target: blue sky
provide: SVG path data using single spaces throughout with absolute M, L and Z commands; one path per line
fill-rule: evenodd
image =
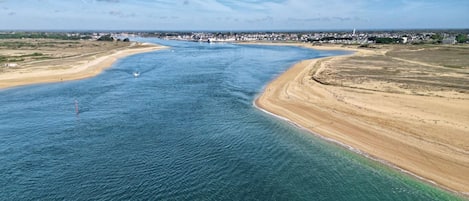
M 62 30 L 209 30 L 224 30 L 228 31 L 245 30 L 313 30 L 336 29 L 400 29 L 423 28 L 469 28 L 469 0 L 0 0 L 0 30 L 7 30 L 12 29 L 19 30 L 49 29 Z

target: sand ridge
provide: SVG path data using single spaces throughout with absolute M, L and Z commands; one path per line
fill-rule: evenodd
M 114 62 L 121 58 L 135 54 L 153 51 L 163 49 L 168 47 L 147 43 L 136 43 L 132 43 L 126 48 L 118 50 L 113 50 L 104 54 L 98 55 L 86 55 L 86 58 L 79 58 L 75 61 L 65 61 L 61 64 L 61 68 L 46 64 L 38 65 L 24 69 L 16 70 L 8 72 L 0 73 L 0 89 L 31 84 L 46 83 L 58 82 L 82 79 L 92 77 L 97 75 L 107 68 L 111 67 Z
M 307 60 L 299 62 L 266 86 L 264 92 L 256 99 L 255 104 L 266 111 L 287 119 L 314 133 L 352 147 L 372 157 L 409 172 L 423 179 L 447 189 L 467 195 L 469 191 L 469 125 L 469 96 L 463 94 L 463 98 L 422 96 L 349 88 L 322 84 L 311 78 L 314 73 L 324 70 L 325 65 L 335 65 L 337 60 L 346 60 L 352 56 L 381 55 L 387 52 L 382 50 L 355 49 L 355 54 L 328 58 Z M 335 49 L 350 50 L 350 48 L 334 47 L 319 47 L 326 50 Z M 299 44 L 305 48 L 312 45 Z

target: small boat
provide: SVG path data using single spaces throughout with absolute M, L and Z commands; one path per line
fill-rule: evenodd
M 134 78 L 135 77 L 139 77 L 140 76 L 140 72 L 136 71 L 134 72 L 133 73 Z

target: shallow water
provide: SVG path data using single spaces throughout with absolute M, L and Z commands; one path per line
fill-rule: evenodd
M 446 192 L 428 185 L 303 131 L 256 109 L 251 103 L 266 84 L 299 60 L 341 54 L 346 52 L 320 51 L 290 47 L 175 42 L 152 39 L 139 39 L 173 46 L 169 49 L 131 56 L 120 60 L 113 67 L 96 77 L 78 81 L 22 87 L 0 91 L 0 200 L 243 200 L 453 200 L 458 198 Z M 78 100 L 80 114 L 75 114 L 74 100 Z M 134 71 L 142 72 L 138 79 L 131 76 Z

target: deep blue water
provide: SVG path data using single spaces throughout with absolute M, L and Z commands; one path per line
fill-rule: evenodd
M 293 47 L 251 46 L 177 42 L 152 39 L 140 39 L 171 46 L 170 49 L 130 56 L 115 63 L 112 68 L 93 78 L 77 81 L 21 87 L 0 91 L 0 200 L 453 200 L 458 198 L 446 192 L 428 185 L 303 131 L 289 124 L 261 112 L 251 104 L 267 83 L 299 60 L 345 53 L 344 52 L 316 51 Z M 80 115 L 75 114 L 75 99 L 79 104 Z M 135 79 L 131 73 L 137 70 L 141 72 L 141 76 Z

